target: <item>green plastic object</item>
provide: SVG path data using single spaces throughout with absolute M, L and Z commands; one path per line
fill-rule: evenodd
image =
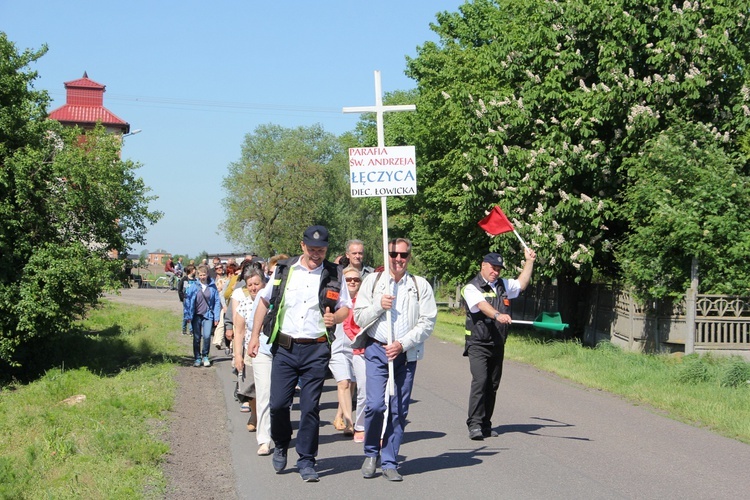
M 521 324 L 530 325 L 537 329 L 541 329 L 558 331 L 562 331 L 568 328 L 568 324 L 562 322 L 560 314 L 556 312 L 555 313 L 543 312 L 536 317 L 534 321 L 517 320 L 513 320 L 513 324 Z
M 568 323 L 563 323 L 559 312 L 551 313 L 547 312 L 543 312 L 534 319 L 533 325 L 535 328 L 559 331 L 562 331 L 569 327 Z

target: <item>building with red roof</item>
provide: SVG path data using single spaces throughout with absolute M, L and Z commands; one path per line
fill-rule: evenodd
M 82 78 L 64 83 L 66 91 L 66 104 L 50 113 L 48 118 L 56 120 L 67 126 L 78 126 L 84 129 L 92 129 L 97 123 L 101 123 L 108 132 L 123 135 L 130 132 L 130 124 L 120 118 L 103 106 L 103 95 L 105 91 L 105 86 L 88 78 L 86 71 Z

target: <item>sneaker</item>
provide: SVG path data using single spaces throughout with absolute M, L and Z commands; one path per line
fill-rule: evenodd
M 273 452 L 272 463 L 275 471 L 278 473 L 282 472 L 285 468 L 287 464 L 287 448 L 276 447 Z
M 193 365 L 195 367 L 200 367 L 201 365 L 201 359 L 197 357 Z
M 482 441 L 484 438 L 484 436 L 481 428 L 474 428 L 469 430 L 469 438 L 472 440 Z
M 300 471 L 300 475 L 303 481 L 308 482 L 319 482 L 319 476 L 313 467 L 303 467 Z
M 382 477 L 389 481 L 394 482 L 402 482 L 403 478 L 398 471 L 394 468 L 386 468 L 382 470 Z
M 364 441 L 364 431 L 356 431 L 355 430 L 353 439 L 355 443 L 363 443 Z
M 182 329 L 182 335 L 187 335 L 187 331 L 186 329 Z
M 211 363 L 207 355 L 206 357 L 203 357 L 202 362 L 204 367 L 210 367 L 211 365 Z
M 483 427 L 482 432 L 483 437 L 487 438 L 488 437 L 497 437 L 500 435 L 496 431 L 490 428 L 484 428 Z

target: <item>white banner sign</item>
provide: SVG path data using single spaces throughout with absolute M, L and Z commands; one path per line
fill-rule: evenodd
M 355 148 L 349 148 L 350 176 L 350 189 L 352 197 L 375 197 L 413 195 L 417 194 L 415 150 L 414 146 Z

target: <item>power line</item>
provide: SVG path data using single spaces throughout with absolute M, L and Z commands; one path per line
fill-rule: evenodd
M 107 94 L 107 101 L 118 101 L 144 105 L 148 107 L 186 109 L 207 109 L 212 110 L 251 111 L 321 114 L 328 114 L 342 116 L 341 108 L 274 104 L 253 103 L 234 101 L 227 101 L 192 99 L 128 95 L 122 94 Z M 65 95 L 65 92 L 48 90 L 49 95 Z

